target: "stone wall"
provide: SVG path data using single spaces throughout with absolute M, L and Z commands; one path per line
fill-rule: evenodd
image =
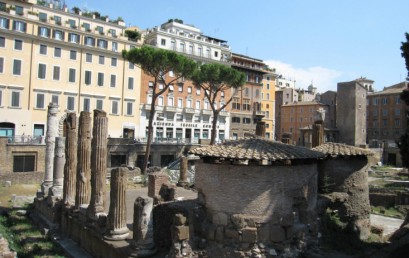
M 44 172 L 17 172 L 19 173 L 14 173 L 0 174 L 0 183 L 4 183 L 5 181 L 9 181 L 13 184 L 41 184 L 44 178 Z
M 408 192 L 398 191 L 390 191 L 372 190 L 371 188 L 369 195 L 370 200 L 370 204 L 373 206 L 382 206 L 388 208 L 388 207 L 392 207 L 396 205 L 409 205 L 409 194 Z

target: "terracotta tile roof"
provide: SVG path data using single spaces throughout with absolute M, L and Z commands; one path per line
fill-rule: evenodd
M 336 143 L 326 143 L 321 145 L 314 148 L 313 149 L 313 150 L 318 151 L 326 155 L 337 156 L 357 156 L 359 155 L 370 156 L 375 154 L 370 150 L 344 144 Z
M 295 146 L 273 141 L 257 138 L 249 138 L 251 139 L 246 139 L 227 141 L 222 144 L 205 146 L 196 148 L 189 152 L 204 157 L 226 158 L 230 159 L 249 160 L 258 160 L 256 161 L 264 160 L 275 161 L 284 160 L 307 159 L 316 159 L 325 157 L 322 153 L 303 147 Z

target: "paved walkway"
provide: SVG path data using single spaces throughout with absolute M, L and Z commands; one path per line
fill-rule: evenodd
M 383 236 L 389 235 L 395 232 L 401 226 L 404 221 L 405 220 L 395 218 L 387 217 L 379 215 L 371 214 L 370 217 L 371 225 L 376 225 L 381 227 L 384 228 Z

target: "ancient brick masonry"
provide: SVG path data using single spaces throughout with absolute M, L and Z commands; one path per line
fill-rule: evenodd
M 108 218 L 107 232 L 104 237 L 109 240 L 122 240 L 127 238 L 129 234 L 129 230 L 126 224 L 126 197 L 127 177 L 128 169 L 125 167 L 119 167 L 111 171 L 111 180 L 110 203 Z
M 93 133 L 92 143 L 91 164 L 91 197 L 90 204 L 87 210 L 88 218 L 92 220 L 98 219 L 98 214 L 104 213 L 106 204 L 105 196 L 106 194 L 106 181 L 107 159 L 107 141 L 108 119 L 105 112 L 101 110 L 94 110 Z
M 45 166 L 45 171 L 44 180 L 41 187 L 43 195 L 48 195 L 49 189 L 53 183 L 53 170 L 55 150 L 55 139 L 58 135 L 58 120 L 57 116 L 58 110 L 58 105 L 51 103 L 48 106 L 47 120 L 46 143 Z
M 188 185 L 188 158 L 184 156 L 183 156 L 181 157 L 180 158 L 180 174 L 179 178 L 178 185 L 183 187 Z
M 75 206 L 77 210 L 83 205 L 88 205 L 90 200 L 91 178 L 91 123 L 90 112 L 82 111 L 80 115 L 79 121 L 78 136 L 78 151 L 77 156 L 78 160 L 77 167 L 77 182 L 76 189 Z
M 77 165 L 77 119 L 75 113 L 68 113 L 65 124 L 66 130 L 66 143 L 65 147 L 66 155 L 66 161 L 64 169 L 64 177 L 63 200 L 63 204 L 67 207 L 73 206 L 75 203 L 76 183 Z

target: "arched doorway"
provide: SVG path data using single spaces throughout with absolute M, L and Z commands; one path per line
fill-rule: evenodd
M 14 136 L 15 134 L 15 125 L 14 123 L 2 122 L 0 124 L 0 136 Z

